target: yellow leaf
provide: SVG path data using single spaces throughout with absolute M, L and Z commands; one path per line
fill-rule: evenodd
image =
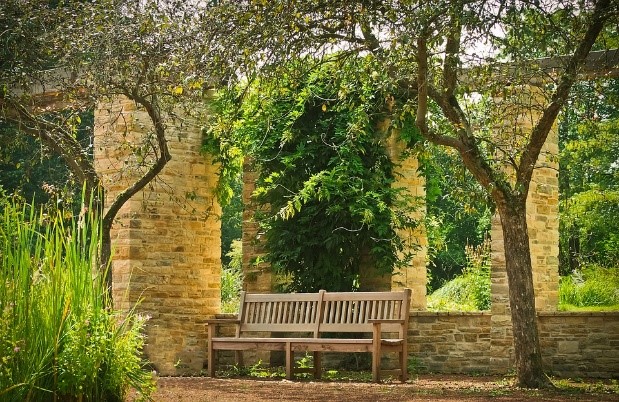
M 323 104 L 322 107 L 322 111 L 325 112 L 327 111 L 327 107 L 326 104 Z

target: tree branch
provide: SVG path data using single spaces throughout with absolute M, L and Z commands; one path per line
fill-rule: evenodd
M 161 172 L 171 157 L 165 136 L 165 127 L 159 109 L 156 96 L 152 96 L 152 102 L 146 99 L 135 91 L 131 92 L 127 91 L 124 95 L 141 105 L 145 108 L 153 124 L 158 146 L 160 152 L 155 161 L 147 171 L 136 181 L 117 196 L 110 205 L 103 219 L 104 228 L 111 226 L 116 215 L 124 203 L 141 190 Z
M 20 129 L 29 135 L 40 140 L 64 160 L 80 182 L 85 182 L 87 187 L 87 194 L 100 187 L 100 180 L 88 155 L 84 152 L 82 147 L 74 136 L 66 131 L 68 129 L 48 120 L 43 115 L 35 115 L 28 110 L 23 104 L 6 99 L 6 102 L 10 109 L 16 113 L 15 117 L 5 114 L 6 119 L 19 126 Z M 27 121 L 31 125 L 26 125 Z
M 560 79 L 557 87 L 552 97 L 552 101 L 544 111 L 540 119 L 533 129 L 529 143 L 522 155 L 520 163 L 516 172 L 516 183 L 522 186 L 525 198 L 536 162 L 550 130 L 555 121 L 558 114 L 566 102 L 571 88 L 576 81 L 579 67 L 583 64 L 592 47 L 604 26 L 605 22 L 611 17 L 612 0 L 601 0 L 596 3 L 588 29 L 569 61 Z
M 458 55 L 460 51 L 461 32 L 462 28 L 459 16 L 454 18 L 452 14 L 451 22 L 452 28 L 448 33 L 445 49 L 445 56 L 443 70 L 444 96 L 451 97 L 454 93 L 457 84 L 458 72 Z M 463 5 L 461 3 L 455 12 L 459 14 L 462 10 Z

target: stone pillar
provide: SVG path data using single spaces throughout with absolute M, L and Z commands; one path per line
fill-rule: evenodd
M 537 168 L 534 172 L 527 200 L 527 218 L 533 270 L 533 277 L 535 296 L 535 306 L 537 311 L 556 311 L 558 306 L 559 262 L 559 189 L 558 174 L 559 170 L 558 159 L 558 130 L 555 123 L 549 134 L 546 142 L 538 159 Z
M 392 289 L 410 288 L 412 290 L 411 305 L 411 310 L 425 310 L 427 306 L 426 295 L 427 273 L 426 269 L 427 261 L 427 238 L 422 221 L 426 213 L 425 200 L 425 179 L 420 174 L 418 160 L 404 152 L 406 145 L 399 138 L 399 133 L 395 132 L 388 139 L 388 150 L 391 160 L 396 164 L 394 188 L 404 188 L 408 191 L 408 195 L 414 199 L 416 208 L 410 212 L 410 216 L 420 222 L 419 227 L 413 230 L 400 230 L 398 234 L 410 248 L 404 252 L 411 252 L 414 256 L 408 265 L 397 270 L 392 277 Z
M 527 219 L 535 296 L 535 306 L 537 311 L 557 311 L 559 274 L 558 267 L 559 241 L 558 180 L 558 133 L 556 123 L 551 130 L 537 162 L 532 178 L 527 199 Z M 491 236 L 492 246 L 491 290 L 492 294 L 491 345 L 491 369 L 496 372 L 504 372 L 513 367 L 514 361 L 511 317 L 502 229 L 498 213 L 492 220 Z M 539 118 L 541 110 L 537 105 L 545 105 L 545 100 L 542 91 L 536 87 L 518 88 L 517 105 L 508 113 L 503 126 L 495 128 L 499 137 L 502 129 L 511 136 L 521 133 L 530 133 L 532 128 Z
M 118 213 L 112 232 L 113 260 L 113 294 L 116 307 L 125 310 L 137 305 L 136 310 L 151 317 L 146 327 L 147 342 L 144 352 L 160 374 L 175 375 L 201 372 L 206 359 L 206 337 L 205 320 L 220 311 L 220 208 L 212 192 L 217 180 L 216 167 L 200 153 L 202 138 L 200 126 L 192 120 L 171 122 L 167 129 L 168 143 L 172 157 L 160 175 L 144 189 L 129 200 Z M 100 105 L 95 112 L 95 165 L 106 187 L 106 205 L 130 184 L 152 157 L 144 141 L 152 124 L 146 112 L 127 99 L 117 98 L 108 104 Z
M 268 293 L 272 291 L 273 283 L 273 279 L 269 264 L 263 262 L 259 262 L 259 258 L 264 255 L 264 250 L 261 244 L 261 235 L 259 225 L 255 220 L 254 216 L 258 206 L 252 201 L 252 195 L 256 187 L 256 181 L 259 175 L 254 164 L 250 159 L 245 159 L 243 166 L 243 192 L 242 197 L 244 207 L 242 221 L 242 263 L 244 278 L 243 289 L 249 292 L 260 293 Z

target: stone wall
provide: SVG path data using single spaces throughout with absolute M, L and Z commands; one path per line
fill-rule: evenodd
M 539 312 L 538 319 L 541 346 L 545 368 L 549 374 L 561 377 L 582 377 L 619 378 L 619 312 Z
M 424 373 L 428 372 L 451 374 L 463 373 L 470 374 L 507 374 L 513 370 L 513 366 L 495 365 L 491 348 L 491 336 L 492 316 L 490 312 L 434 312 L 420 311 L 411 313 L 408 333 L 409 351 L 409 367 L 412 372 Z M 538 319 L 545 371 L 549 374 L 561 377 L 580 377 L 619 378 L 619 312 L 588 313 L 556 312 L 539 312 Z M 336 353 L 324 358 L 323 365 L 329 369 L 339 367 L 341 359 L 351 360 L 349 355 Z M 268 361 L 263 355 L 259 356 L 252 352 L 244 353 L 244 363 L 249 366 L 259 360 Z M 219 352 L 218 357 L 222 364 L 234 364 L 234 354 Z M 223 334 L 233 336 L 229 327 Z M 229 314 L 219 316 L 223 318 L 231 318 L 235 316 Z
M 116 307 L 126 311 L 137 303 L 138 311 L 151 317 L 146 327 L 147 342 L 145 352 L 157 371 L 165 375 L 176 375 L 188 372 L 197 373 L 202 370 L 206 355 L 206 343 L 205 320 L 220 311 L 220 209 L 212 193 L 217 180 L 216 169 L 200 152 L 202 136 L 200 127 L 191 120 L 186 119 L 169 124 L 167 128 L 168 143 L 172 158 L 158 177 L 143 190 L 130 199 L 119 212 L 112 231 L 113 254 L 113 294 Z M 103 177 L 107 204 L 133 181 L 150 158 L 146 147 L 138 154 L 134 145 L 143 143 L 152 124 L 147 114 L 128 99 L 117 99 L 110 103 L 99 106 L 95 113 L 95 162 L 97 170 Z
M 490 366 L 490 341 L 491 315 L 487 313 L 471 313 L 451 312 L 447 313 L 425 312 L 412 312 L 410 318 L 408 337 L 409 347 L 409 360 L 416 371 L 427 372 L 456 373 L 466 372 L 471 373 L 488 373 Z
M 409 333 L 409 358 L 415 370 L 420 372 L 505 374 L 512 371 L 513 365 L 497 365 L 490 350 L 492 317 L 490 313 L 443 313 L 418 312 L 411 313 Z M 619 378 L 619 312 L 590 313 L 584 312 L 539 312 L 538 321 L 544 366 L 547 373 L 563 377 L 586 377 Z

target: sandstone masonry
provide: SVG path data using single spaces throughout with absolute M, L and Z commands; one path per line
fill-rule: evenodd
M 201 128 L 193 121 L 186 119 L 168 127 L 168 142 L 172 158 L 158 177 L 143 190 L 126 203 L 119 213 L 113 227 L 113 293 L 116 307 L 125 310 L 137 305 L 138 311 L 151 317 L 146 327 L 147 343 L 145 352 L 157 371 L 165 376 L 201 372 L 205 358 L 206 344 L 205 320 L 220 311 L 220 208 L 212 193 L 217 180 L 216 167 L 200 153 L 202 139 Z M 98 171 L 103 177 L 108 202 L 127 186 L 136 176 L 142 163 L 130 145 L 141 144 L 152 124 L 148 115 L 131 101 L 122 98 L 99 106 L 95 113 L 95 163 Z M 149 159 L 146 146 L 140 157 Z

